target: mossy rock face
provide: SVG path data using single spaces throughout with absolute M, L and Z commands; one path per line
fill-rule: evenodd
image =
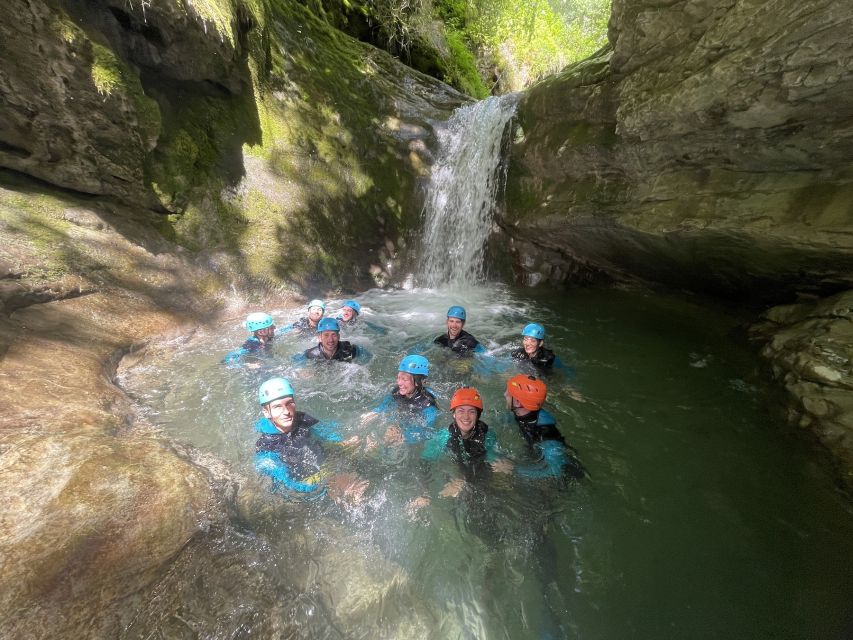
M 4 115 L 0 124 L 0 165 L 84 193 L 105 194 L 149 205 L 155 202 L 144 183 L 144 161 L 159 135 L 159 115 L 156 103 L 143 94 L 137 71 L 101 42 L 93 41 L 63 9 L 44 3 L 30 3 L 12 0 L 0 6 L 0 56 L 7 62 L 0 94 Z
M 227 256 L 217 262 L 228 277 L 264 286 L 300 288 L 363 287 L 391 280 L 407 236 L 419 223 L 418 182 L 428 171 L 433 143 L 432 122 L 444 119 L 467 99 L 441 83 L 408 68 L 384 53 L 346 36 L 296 3 L 249 1 L 129 3 L 116 1 L 36 3 L 29 13 L 16 0 L 0 9 L 4 57 L 21 62 L 0 93 L 11 115 L 0 126 L 0 165 L 78 192 L 108 197 L 164 214 L 158 227 L 165 236 L 194 251 Z M 17 13 L 27 13 L 29 22 L 15 22 Z
M 393 276 L 386 266 L 398 256 L 381 254 L 388 245 L 399 247 L 420 221 L 416 186 L 430 162 L 431 121 L 444 118 L 465 99 L 441 83 L 412 71 L 385 54 L 333 30 L 298 5 L 277 5 L 267 17 L 268 56 L 249 62 L 255 90 L 251 108 L 246 110 L 246 120 L 258 128 L 245 138 L 241 152 L 233 157 L 241 172 L 230 177 L 220 172 L 213 182 L 219 197 L 194 202 L 174 226 L 178 239 L 190 247 L 223 249 L 239 257 L 235 269 L 244 270 L 263 283 L 289 283 L 307 291 L 330 285 L 371 286 Z M 205 231 L 212 224 L 220 231 L 215 238 Z
M 501 225 L 531 253 L 517 257 L 525 280 L 560 282 L 592 268 L 619 279 L 648 280 L 757 303 L 791 300 L 796 292 L 825 295 L 853 286 L 853 174 L 849 168 L 853 143 L 853 73 L 845 64 L 853 52 L 845 27 L 853 25 L 853 11 L 828 0 L 811 0 L 807 6 L 787 3 L 774 10 L 747 2 L 707 4 L 688 14 L 679 4 L 662 8 L 654 2 L 613 2 L 611 48 L 530 89 L 519 106 L 519 131 L 512 153 L 507 185 L 508 205 Z M 552 271 L 526 270 L 521 264 L 542 264 L 537 251 L 579 266 Z

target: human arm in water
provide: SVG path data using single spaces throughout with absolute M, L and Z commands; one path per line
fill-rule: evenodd
M 320 472 L 301 480 L 294 477 L 285 463 L 277 452 L 271 451 L 258 451 L 255 456 L 254 465 L 258 472 L 271 478 L 275 482 L 293 491 L 303 493 L 314 492 L 323 487 L 319 484 L 324 475 Z

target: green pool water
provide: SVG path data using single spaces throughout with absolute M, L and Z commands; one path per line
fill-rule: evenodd
M 225 367 L 220 359 L 246 337 L 238 322 L 175 341 L 119 380 L 138 401 L 141 413 L 169 439 L 192 446 L 200 463 L 228 469 L 231 481 L 221 500 L 238 503 L 243 492 L 255 492 L 252 503 L 193 542 L 155 587 L 132 604 L 138 610 L 125 637 L 464 638 L 842 638 L 853 614 L 853 509 L 837 488 L 823 452 L 807 437 L 784 424 L 780 392 L 764 382 L 759 361 L 742 336 L 746 317 L 705 303 L 648 293 L 607 290 L 520 290 L 493 284 L 464 289 L 371 290 L 358 296 L 366 319 L 388 330 L 384 335 L 365 328 L 344 336 L 372 353 L 369 363 L 301 365 L 292 360 L 313 341 L 283 336 L 259 367 Z M 507 378 L 518 372 L 507 356 L 527 321 L 546 325 L 546 342 L 571 369 L 549 377 L 548 407 L 590 474 L 580 483 L 526 479 L 518 475 L 486 474 L 469 484 L 456 499 L 440 496 L 441 487 L 460 473 L 450 459 L 428 464 L 420 459 L 421 445 L 363 447 L 368 432 L 381 439 L 389 420 L 362 425 L 358 419 L 390 390 L 399 360 L 412 346 L 442 333 L 445 311 L 450 304 L 463 304 L 469 313 L 466 328 L 488 348 L 483 367 L 428 349 L 433 372 L 429 380 L 444 412 L 439 425 L 449 424 L 448 398 L 461 383 L 474 384 L 486 400 L 483 418 L 496 434 L 503 454 L 518 465 L 536 464 L 506 412 L 502 395 Z M 257 384 L 275 374 L 293 381 L 300 410 L 338 422 L 342 434 L 360 436 L 358 447 L 331 447 L 329 466 L 358 474 L 371 482 L 363 504 L 343 507 L 323 496 L 307 501 L 269 493 L 252 468 Z M 414 513 L 406 505 L 416 496 L 429 496 L 431 504 Z M 281 327 L 300 313 L 270 309 Z

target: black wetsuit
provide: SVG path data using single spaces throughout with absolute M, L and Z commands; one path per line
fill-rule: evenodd
M 555 356 L 554 352 L 541 346 L 532 356 L 528 356 L 523 347 L 511 351 L 511 356 L 514 360 L 525 361 L 533 365 L 538 369 L 550 369 L 553 365 L 555 360 Z
M 309 359 L 320 360 L 334 360 L 350 362 L 358 355 L 358 351 L 357 346 L 347 341 L 339 341 L 336 351 L 331 357 L 326 357 L 320 344 L 313 348 L 309 349 L 304 352 L 304 356 Z
M 435 396 L 427 389 L 421 388 L 416 390 L 412 396 L 408 397 L 400 394 L 399 389 L 396 385 L 392 391 L 390 396 L 399 410 L 408 411 L 408 412 L 421 411 L 429 407 L 436 407 L 437 405 Z
M 496 450 L 496 439 L 493 433 L 489 432 L 488 425 L 478 420 L 467 438 L 463 438 L 461 431 L 454 422 L 449 425 L 447 429 L 438 433 L 427 443 L 422 452 L 421 457 L 428 461 L 435 461 L 445 452 L 449 452 L 453 458 L 459 465 L 466 479 L 470 481 L 482 473 L 491 472 L 491 469 L 487 463 L 492 462 L 497 458 Z
M 311 325 L 309 320 L 306 316 L 298 320 L 291 325 L 290 330 L 302 333 L 308 333 L 313 334 L 317 332 L 317 327 Z
M 565 445 L 566 443 L 564 438 L 557 428 L 555 420 L 551 414 L 545 411 L 534 411 L 523 416 L 519 416 L 513 413 L 516 422 L 522 436 L 528 444 L 532 445 L 536 443 L 548 440 L 555 440 Z
M 252 353 L 264 350 L 270 350 L 272 345 L 270 340 L 263 342 L 259 339 L 251 335 L 243 344 L 240 348 L 247 353 Z
M 556 426 L 555 418 L 548 412 L 544 410 L 540 410 L 521 416 L 513 414 L 522 436 L 529 446 L 539 445 L 549 468 L 544 472 L 545 476 L 557 476 L 562 475 L 570 478 L 579 479 L 587 475 L 584 467 L 577 457 L 577 451 L 571 446 L 567 444 L 564 438 Z
M 451 423 L 448 427 L 449 436 L 445 447 L 452 452 L 455 459 L 463 463 L 474 463 L 484 461 L 488 452 L 486 438 L 490 427 L 478 419 L 468 438 L 463 438 L 461 431 L 455 423 Z
M 463 355 L 471 353 L 479 346 L 479 342 L 475 337 L 463 330 L 455 339 L 450 339 L 448 333 L 438 336 L 433 343 L 449 348 L 455 352 Z

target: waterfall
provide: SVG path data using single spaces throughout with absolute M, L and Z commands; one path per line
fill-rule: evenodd
M 467 284 L 481 280 L 484 275 L 484 251 L 486 240 L 491 232 L 494 208 L 502 178 L 500 172 L 504 131 L 515 110 L 520 94 L 512 94 L 500 97 L 494 97 L 457 109 L 437 132 L 439 147 L 427 189 L 423 212 L 423 231 L 418 283 L 430 287 Z

